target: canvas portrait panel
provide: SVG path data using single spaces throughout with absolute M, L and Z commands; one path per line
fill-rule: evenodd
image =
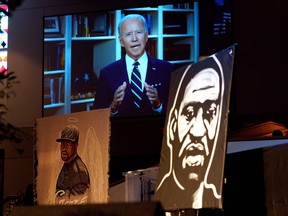
M 185 66 L 179 69 L 172 74 L 170 87 L 169 98 L 165 128 L 162 145 L 160 163 L 156 186 L 155 199 L 161 202 L 165 210 L 170 211 L 182 209 L 222 208 L 222 192 L 224 169 L 224 162 L 226 151 L 226 139 L 230 94 L 235 47 L 231 46 L 197 63 Z
M 96 203 L 106 203 L 108 200 L 108 180 L 109 158 L 110 118 L 110 109 L 101 109 L 99 110 L 87 111 L 58 116 L 48 117 L 36 119 L 35 126 L 35 146 L 34 150 L 35 160 L 34 174 L 35 192 L 35 202 L 39 205 L 69 205 L 74 204 L 78 205 Z

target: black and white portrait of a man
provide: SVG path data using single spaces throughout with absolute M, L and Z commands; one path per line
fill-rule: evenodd
M 230 47 L 197 63 L 179 69 L 172 75 L 167 116 L 161 154 L 161 158 L 156 190 L 154 199 L 161 200 L 165 210 L 186 209 L 215 208 L 222 208 L 222 187 L 224 164 L 224 159 L 226 151 L 226 134 L 229 99 L 234 51 L 234 47 Z

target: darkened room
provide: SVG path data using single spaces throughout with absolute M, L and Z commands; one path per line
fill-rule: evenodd
M 88 112 L 93 109 L 95 89 L 94 83 L 98 82 L 100 68 L 109 63 L 124 56 L 124 48 L 119 44 L 116 25 L 111 20 L 120 20 L 124 14 L 140 12 L 147 20 L 151 19 L 147 52 L 159 58 L 172 62 L 175 70 L 200 61 L 232 45 L 236 44 L 229 102 L 229 110 L 227 114 L 227 131 L 223 131 L 227 136 L 224 176 L 223 181 L 223 209 L 202 209 L 191 212 L 187 211 L 185 215 L 217 215 L 221 216 L 240 215 L 282 216 L 287 215 L 287 183 L 288 107 L 288 68 L 287 55 L 288 45 L 286 4 L 285 0 L 257 0 L 248 2 L 233 0 L 205 0 L 201 1 L 163 0 L 156 1 L 150 0 L 131 1 L 127 0 L 107 0 L 103 1 L 81 0 L 22 0 L 17 3 L 15 8 L 11 7 L 9 18 L 9 32 L 8 36 L 9 46 L 5 47 L 8 71 L 13 71 L 20 82 L 12 86 L 17 95 L 6 99 L 1 97 L 0 101 L 8 108 L 7 121 L 20 130 L 23 137 L 23 142 L 18 143 L 0 138 L 1 161 L 0 186 L 0 196 L 3 212 L 15 205 L 32 207 L 36 189 L 31 187 L 35 182 L 35 164 L 37 160 L 35 153 L 36 138 L 35 131 L 37 119 L 47 118 L 74 113 Z M 111 202 L 107 204 L 107 209 L 114 202 L 129 206 L 123 202 L 125 198 L 125 172 L 155 167 L 159 165 L 167 114 L 160 115 L 118 117 L 110 118 L 109 151 L 109 190 Z M 94 23 L 89 25 L 89 35 L 80 35 L 80 25 L 76 26 L 75 18 L 92 17 Z M 59 82 L 65 93 L 61 92 L 55 100 L 50 97 L 50 88 L 47 96 L 46 87 L 51 85 L 51 80 Z M 72 82 L 79 79 L 82 72 L 89 73 L 92 77 L 87 84 Z M 96 15 L 109 14 L 105 19 L 106 30 L 101 28 L 102 23 L 95 23 Z M 150 206 L 130 206 L 131 210 L 142 211 Z M 51 19 L 57 23 L 50 26 L 45 22 Z M 151 202 L 150 207 L 158 210 L 158 206 Z M 177 8 L 185 12 L 177 13 Z M 146 215 L 156 215 L 155 211 Z M 115 204 L 115 209 L 122 208 Z M 68 81 L 63 78 L 69 76 Z M 95 27 L 100 26 L 100 30 Z

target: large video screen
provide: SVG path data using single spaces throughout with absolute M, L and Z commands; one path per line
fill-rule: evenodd
M 153 3 L 139 7 L 125 7 L 107 11 L 95 9 L 88 13 L 77 13 L 55 16 L 43 17 L 43 34 L 44 38 L 43 47 L 43 117 L 66 114 L 104 108 L 111 108 L 110 165 L 109 182 L 114 182 L 123 177 L 123 172 L 152 166 L 159 163 L 170 81 L 170 74 L 179 68 L 199 61 L 199 54 L 202 49 L 199 45 L 200 11 L 201 4 L 197 2 L 178 3 L 160 4 Z M 141 90 L 141 102 L 136 102 L 139 106 L 135 105 L 133 95 L 137 90 L 132 90 L 133 81 L 132 77 L 135 59 L 140 63 L 137 68 L 140 72 L 141 81 L 138 86 Z M 128 19 L 123 24 L 119 36 L 118 25 L 121 19 L 130 14 L 139 14 L 144 18 L 147 25 L 146 29 L 138 19 Z M 116 110 L 112 103 L 115 95 L 119 105 Z M 145 52 L 141 51 L 145 47 Z
M 136 8 L 127 8 L 116 10 L 91 12 L 49 17 L 44 17 L 44 44 L 43 49 L 44 57 L 43 72 L 43 116 L 49 116 L 111 107 L 113 117 L 130 117 L 157 116 L 166 114 L 166 107 L 169 88 L 170 75 L 175 69 L 198 61 L 199 53 L 198 30 L 198 3 L 191 2 L 165 5 L 159 5 Z M 141 73 L 138 77 L 140 81 L 135 90 L 135 82 L 133 76 L 133 64 L 137 59 L 140 64 L 136 69 Z M 139 14 L 145 19 L 144 23 L 136 17 L 126 20 L 120 28 L 121 32 L 118 31 L 118 25 L 121 19 L 132 14 Z
M 43 24 L 44 28 L 43 65 L 43 116 L 51 116 L 95 109 L 111 107 L 113 111 L 112 117 L 151 116 L 165 115 L 167 98 L 169 87 L 169 75 L 175 70 L 187 64 L 196 63 L 201 55 L 210 55 L 232 44 L 231 29 L 232 24 L 231 15 L 231 5 L 228 1 L 220 0 L 210 0 L 204 3 L 200 2 L 178 3 L 131 8 L 125 8 L 117 10 L 100 11 L 44 17 Z M 123 34 L 119 36 L 118 25 L 123 17 L 130 14 L 140 14 L 146 20 L 146 29 L 141 22 L 137 30 L 144 29 L 143 37 L 130 38 L 126 40 Z M 138 68 L 141 73 L 140 93 L 131 88 L 133 67 L 132 62 L 140 57 L 137 52 L 143 53 L 142 62 Z M 120 29 L 124 27 L 126 32 L 130 31 L 125 23 Z M 134 99 L 135 95 L 139 99 Z

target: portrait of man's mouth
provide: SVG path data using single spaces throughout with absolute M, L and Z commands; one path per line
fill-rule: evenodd
M 197 150 L 201 152 L 202 151 L 204 151 L 204 145 L 201 143 L 191 143 L 187 145 L 185 149 L 187 151 L 197 151 Z
M 137 44 L 138 45 L 134 45 L 130 47 L 133 49 L 137 49 L 141 46 Z
M 188 165 L 188 167 L 203 166 L 204 160 L 204 146 L 200 143 L 192 143 L 188 145 L 187 145 L 184 151 L 185 155 L 182 162 L 182 168 L 185 169 Z
M 203 166 L 204 160 L 204 155 L 197 155 L 193 156 L 185 156 L 182 162 L 182 168 L 185 169 L 186 167 L 187 166 L 192 167 L 199 166 Z
M 61 151 L 61 155 L 62 157 L 66 157 L 67 155 L 67 151 Z

